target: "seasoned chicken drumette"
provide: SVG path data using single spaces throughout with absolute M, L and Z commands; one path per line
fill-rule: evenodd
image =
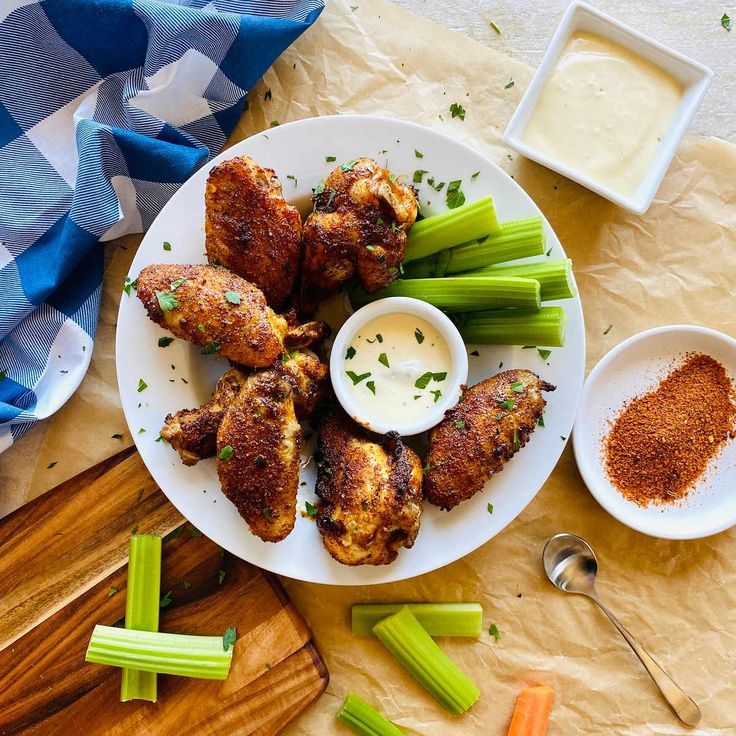
M 248 376 L 239 394 L 222 419 L 217 436 L 217 470 L 223 493 L 233 503 L 252 531 L 264 541 L 277 542 L 285 538 L 291 531 L 295 522 L 302 439 L 301 430 L 295 414 L 292 382 L 278 369 L 256 371 Z
M 528 370 L 509 370 L 488 378 L 465 391 L 460 402 L 447 412 L 442 422 L 431 430 L 429 436 L 429 451 L 425 466 L 424 491 L 428 500 L 433 504 L 449 510 L 482 489 L 488 479 L 503 469 L 504 465 L 527 441 L 547 405 L 541 391 L 552 391 L 556 388 Z
M 305 314 L 312 314 L 321 300 L 336 292 L 342 284 L 356 274 L 366 292 L 373 293 L 385 287 L 397 278 L 404 253 L 408 230 L 417 217 L 417 198 L 413 188 L 399 183 L 389 171 L 368 158 L 359 158 L 341 165 L 314 189 L 314 211 L 308 216 L 303 229 L 303 256 L 300 305 Z
M 315 322 L 290 328 L 286 320 L 268 307 L 264 295 L 256 286 L 223 268 L 205 265 L 181 264 L 151 264 L 142 270 L 137 279 L 136 290 L 151 319 L 178 337 L 203 347 L 203 352 L 215 352 L 247 367 L 263 367 L 271 365 L 284 351 L 310 344 L 324 337 L 328 328 L 322 323 Z
M 290 300 L 297 279 L 301 255 L 301 219 L 297 210 L 286 203 L 282 195 L 282 186 L 274 171 L 260 166 L 246 155 L 225 161 L 213 168 L 208 175 L 205 197 L 206 252 L 211 263 L 223 265 L 257 286 L 263 291 L 269 306 L 278 311 L 284 308 Z
M 371 441 L 363 429 L 340 410 L 327 416 L 319 431 L 316 493 L 323 501 L 317 515 L 317 524 L 328 552 L 339 562 L 346 565 L 389 564 L 396 558 L 401 547 L 411 548 L 418 532 L 422 507 L 422 471 L 419 459 L 413 451 L 404 445 L 396 433 L 388 433 L 381 445 Z
M 184 464 L 190 466 L 201 460 L 215 455 L 217 432 L 225 414 L 237 397 L 249 374 L 249 370 L 232 367 L 219 380 L 212 398 L 198 409 L 184 409 L 167 416 L 161 432 L 162 437 L 178 452 Z M 304 419 L 309 417 L 324 394 L 328 372 L 328 367 L 311 351 L 300 351 L 283 357 L 282 363 L 277 363 L 276 368 L 291 382 L 296 418 Z

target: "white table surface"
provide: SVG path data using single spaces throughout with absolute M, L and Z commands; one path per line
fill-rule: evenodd
M 714 81 L 693 123 L 692 131 L 702 135 L 717 136 L 736 143 L 736 0 L 593 0 L 592 4 L 640 31 L 712 68 L 715 73 Z M 513 1 L 467 0 L 391 0 L 396 4 L 433 20 L 536 68 L 555 29 L 570 0 L 517 0 Z M 725 11 L 732 19 L 734 30 L 728 33 L 721 25 L 720 20 Z M 503 31 L 498 35 L 490 26 L 491 20 Z

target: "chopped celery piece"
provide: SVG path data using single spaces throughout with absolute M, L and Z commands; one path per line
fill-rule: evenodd
M 354 693 L 348 693 L 342 705 L 335 716 L 356 733 L 362 736 L 403 736 L 404 732 Z
M 384 618 L 396 612 L 406 605 L 429 635 L 435 637 L 479 637 L 482 630 L 482 606 L 478 603 L 413 603 L 403 604 L 381 603 L 377 604 L 356 604 L 352 606 L 352 633 L 356 635 L 372 635 L 373 626 Z
M 125 628 L 153 632 L 157 632 L 159 627 L 161 558 L 162 541 L 160 536 L 150 535 L 132 535 L 130 541 L 126 601 Z M 157 676 L 155 672 L 148 672 L 135 669 L 123 668 L 120 698 L 121 702 L 138 699 L 156 702 L 157 694 Z
M 419 623 L 408 607 L 404 606 L 396 613 L 385 618 L 375 625 L 373 630 L 375 634 L 414 678 L 448 710 L 455 714 L 463 713 L 474 704 L 480 695 L 479 689 L 444 653 Z
M 415 223 L 409 231 L 405 253 L 404 262 L 408 262 L 429 256 L 443 250 L 469 241 L 476 240 L 499 230 L 499 226 L 492 197 L 486 197 L 445 212 L 428 217 Z
M 517 310 L 498 310 L 457 315 L 457 324 L 465 343 L 486 344 L 530 345 L 550 347 L 564 347 L 566 322 L 563 308 L 558 306 L 544 306 L 539 311 Z
M 523 258 L 543 255 L 545 251 L 545 232 L 543 220 L 540 216 L 501 223 L 498 231 L 477 241 L 467 242 L 432 256 L 407 263 L 404 268 L 404 278 L 436 277 L 485 267 L 490 265 Z
M 522 264 L 508 265 L 494 265 L 463 273 L 457 275 L 463 277 L 486 276 L 514 276 L 534 279 L 540 282 L 542 301 L 570 298 L 576 294 L 572 276 L 572 262 L 569 258 L 559 260 L 542 260 Z
M 351 293 L 351 300 L 354 305 L 363 304 L 383 298 L 394 296 L 412 297 L 426 301 L 439 308 L 452 312 L 462 312 L 505 307 L 513 307 L 531 309 L 539 309 L 541 303 L 539 282 L 532 279 L 513 277 L 448 277 L 435 279 L 430 278 L 401 280 L 396 281 L 378 293 L 370 295 L 358 291 Z
M 231 664 L 233 648 L 223 649 L 223 636 L 200 636 L 131 630 L 96 624 L 86 654 L 86 660 L 97 663 L 152 672 L 197 678 L 223 680 L 227 677 Z

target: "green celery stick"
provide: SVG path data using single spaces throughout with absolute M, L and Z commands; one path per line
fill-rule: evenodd
M 409 231 L 404 258 L 405 263 L 423 258 L 448 248 L 470 241 L 476 240 L 499 230 L 499 226 L 492 197 L 486 197 L 439 214 L 428 217 L 415 223 Z
M 358 696 L 351 692 L 346 697 L 335 717 L 361 736 L 403 736 L 404 732 Z
M 232 659 L 233 646 L 225 650 L 222 636 L 200 636 L 131 630 L 96 624 L 86 654 L 86 661 L 102 664 L 151 672 L 205 679 L 225 680 L 228 675 Z
M 352 622 L 352 634 L 357 635 L 372 635 L 374 625 L 384 618 L 395 613 L 406 605 L 428 634 L 433 637 L 467 637 L 478 638 L 482 631 L 482 606 L 478 603 L 410 603 L 406 604 L 386 603 L 376 604 L 356 604 L 352 606 L 351 614 Z
M 456 275 L 463 277 L 488 276 L 514 276 L 534 279 L 540 282 L 541 294 L 542 301 L 570 298 L 575 296 L 576 292 L 572 276 L 572 261 L 568 259 L 551 260 L 547 259 L 522 264 L 506 265 L 493 265 Z
M 396 613 L 382 620 L 374 626 L 374 633 L 416 680 L 450 712 L 456 714 L 464 712 L 474 704 L 480 695 L 479 689 L 444 653 L 419 623 L 408 607 L 404 606 Z
M 403 296 L 421 299 L 449 312 L 461 312 L 508 307 L 539 309 L 541 303 L 539 282 L 532 279 L 513 277 L 453 277 L 398 280 L 376 294 L 368 295 L 359 291 L 350 294 L 354 305 L 361 304 L 392 296 Z
M 457 315 L 458 328 L 465 342 L 472 344 L 492 344 L 531 345 L 547 347 L 564 347 L 566 320 L 563 308 L 558 306 L 544 306 L 538 311 L 505 309 L 470 313 Z
M 125 621 L 125 628 L 153 632 L 157 632 L 159 625 L 161 558 L 162 541 L 160 536 L 150 535 L 133 535 L 130 539 Z M 138 699 L 156 702 L 157 694 L 157 678 L 156 673 L 127 668 L 123 668 L 120 698 L 122 702 Z

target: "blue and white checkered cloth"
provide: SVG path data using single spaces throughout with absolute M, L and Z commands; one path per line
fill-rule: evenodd
M 102 241 L 146 229 L 166 201 L 197 168 L 220 151 L 243 111 L 246 93 L 284 49 L 317 19 L 324 0 L 0 0 L 0 451 L 66 402 L 84 377 L 90 360 L 100 303 L 103 257 Z

